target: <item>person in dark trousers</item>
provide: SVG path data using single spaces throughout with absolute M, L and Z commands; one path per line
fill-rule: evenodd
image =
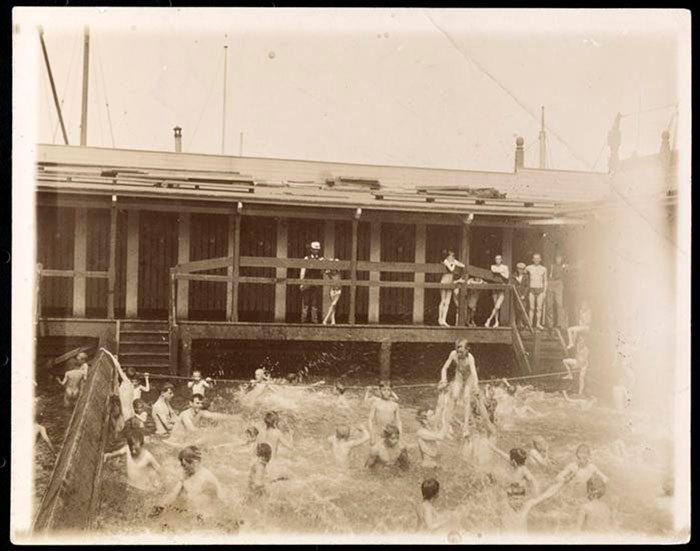
M 522 262 L 518 262 L 516 266 L 516 272 L 511 277 L 510 282 L 515 288 L 517 295 L 521 300 L 524 307 L 527 308 L 529 288 L 529 275 L 526 269 L 526 264 Z M 516 306 L 515 311 L 516 321 L 518 328 L 524 328 L 525 324 L 525 320 L 522 312 L 520 308 Z
M 321 308 L 322 294 L 322 287 L 318 285 L 306 284 L 300 286 L 302 300 L 301 323 L 305 323 L 310 309 L 311 313 L 311 323 L 315 324 L 319 323 L 319 309 Z M 302 268 L 300 272 L 300 279 L 313 280 L 318 280 L 322 279 L 322 270 L 315 268 Z M 322 260 L 321 253 L 321 247 L 318 241 L 311 242 L 309 255 L 304 257 L 305 260 Z
M 549 268 L 548 272 L 546 298 L 546 316 L 547 320 L 546 325 L 550 332 L 566 328 L 566 314 L 564 308 L 564 280 L 568 265 L 564 263 L 563 255 L 558 252 L 555 256 L 555 261 Z

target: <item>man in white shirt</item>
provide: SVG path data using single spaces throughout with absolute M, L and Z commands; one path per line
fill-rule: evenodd
M 542 322 L 542 313 L 547 287 L 547 271 L 545 267 L 541 265 L 541 255 L 536 252 L 533 256 L 531 265 L 527 266 L 527 271 L 529 275 L 529 317 L 531 325 L 536 321 L 536 328 L 541 330 L 544 329 Z

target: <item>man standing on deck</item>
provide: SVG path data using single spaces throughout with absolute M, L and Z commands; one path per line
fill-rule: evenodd
M 562 329 L 566 327 L 566 314 L 564 308 L 564 280 L 568 266 L 563 261 L 563 257 L 561 253 L 555 254 L 555 262 L 550 266 L 547 279 L 546 304 L 546 309 L 547 327 L 552 333 L 557 329 Z M 555 321 L 555 306 L 556 308 L 556 324 Z
M 306 284 L 300 286 L 302 300 L 301 323 L 306 323 L 308 312 L 310 306 L 311 312 L 311 322 L 315 324 L 319 323 L 319 310 L 321 306 L 322 296 L 322 287 L 317 285 Z M 315 280 L 322 279 L 322 271 L 317 268 L 302 268 L 300 272 L 300 279 Z M 315 241 L 310 244 L 310 254 L 304 257 L 305 260 L 322 260 L 320 242 Z
M 529 291 L 529 275 L 526 268 L 526 264 L 522 262 L 518 262 L 516 266 L 516 272 L 513 276 L 512 274 L 510 283 L 514 286 L 517 294 L 524 306 L 527 304 Z M 520 328 L 524 328 L 525 322 L 521 309 L 516 307 L 515 312 L 517 326 Z
M 547 271 L 545 267 L 541 265 L 541 254 L 535 253 L 532 258 L 532 264 L 526 267 L 530 278 L 529 294 L 529 317 L 531 325 L 535 325 L 537 329 L 545 329 L 542 325 L 542 311 L 547 289 Z

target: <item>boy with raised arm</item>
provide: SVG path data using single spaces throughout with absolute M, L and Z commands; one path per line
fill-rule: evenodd
M 194 440 L 199 432 L 198 424 L 200 419 L 221 420 L 234 419 L 233 415 L 226 414 L 208 411 L 203 409 L 203 396 L 199 394 L 194 394 L 190 402 L 190 407 L 180 413 L 175 422 L 169 439 L 164 442 L 171 444 L 179 444 Z
M 257 443 L 266 443 L 271 447 L 272 453 L 272 458 L 276 457 L 280 443 L 289 449 L 292 449 L 293 445 L 292 434 L 290 430 L 287 435 L 281 431 L 279 427 L 279 415 L 275 412 L 266 412 L 264 419 L 264 425 L 263 429 L 259 434 L 257 438 Z
M 576 460 L 568 464 L 556 477 L 557 481 L 566 482 L 573 480 L 580 484 L 587 483 L 592 476 L 597 475 L 601 478 L 603 482 L 607 483 L 608 479 L 590 459 L 591 453 L 590 447 L 586 444 L 580 444 L 576 450 Z
M 358 438 L 350 439 L 351 430 L 349 426 L 345 425 L 341 425 L 336 428 L 335 434 L 330 436 L 328 439 L 332 447 L 332 451 L 335 462 L 338 466 L 346 469 L 350 467 L 350 453 L 353 448 L 363 444 L 370 440 L 370 435 L 364 424 L 357 427 L 361 434 Z
M 381 385 L 379 397 L 374 399 L 371 406 L 368 419 L 368 424 L 371 444 L 375 443 L 388 425 L 392 424 L 396 426 L 401 433 L 402 427 L 398 403 L 393 400 L 393 392 L 390 385 L 385 382 Z
M 469 419 L 471 411 L 471 404 L 472 394 L 478 390 L 478 378 L 475 365 L 475 361 L 468 349 L 468 342 L 466 338 L 461 338 L 456 341 L 455 348 L 448 357 L 441 370 L 440 380 L 438 386 L 438 392 L 448 386 L 447 375 L 447 371 L 453 363 L 455 366 L 455 375 L 451 385 L 451 399 L 452 405 L 446 409 L 453 410 L 461 395 L 464 402 L 464 436 L 469 435 Z M 451 411 L 446 419 L 446 425 L 451 422 L 452 413 Z
M 445 420 L 447 411 L 443 409 L 439 430 L 431 425 L 436 416 L 432 410 L 422 409 L 417 412 L 416 418 L 421 426 L 416 433 L 417 441 L 421 457 L 421 466 L 427 468 L 434 468 L 438 466 L 438 445 L 440 441 L 444 440 L 447 434 L 448 426 Z
M 502 524 L 504 531 L 520 533 L 528 533 L 528 517 L 533 507 L 554 496 L 562 487 L 565 482 L 557 482 L 546 490 L 541 494 L 529 500 L 526 499 L 526 488 L 519 484 L 512 484 L 508 487 L 507 494 L 507 505 L 504 509 L 502 516 Z
M 577 527 L 579 531 L 595 533 L 606 533 L 615 527 L 613 512 L 608 505 L 601 500 L 606 491 L 606 484 L 596 473 L 587 480 L 587 492 L 588 502 L 583 505 L 580 510 L 577 522 Z
M 144 443 L 144 436 L 140 429 L 134 428 L 127 428 L 125 433 L 127 444 L 121 448 L 113 452 L 104 454 L 104 461 L 122 455 L 126 455 L 126 460 L 127 480 L 129 485 L 138 489 L 146 491 L 153 489 L 159 486 L 158 480 L 153 478 L 152 471 L 160 476 L 161 468 L 159 464 L 150 452 L 143 447 Z
M 384 428 L 383 435 L 383 439 L 374 444 L 370 449 L 370 454 L 365 464 L 367 468 L 374 468 L 378 466 L 392 467 L 395 466 L 405 471 L 409 468 L 409 460 L 407 448 L 400 443 L 400 431 L 395 425 L 389 424 Z

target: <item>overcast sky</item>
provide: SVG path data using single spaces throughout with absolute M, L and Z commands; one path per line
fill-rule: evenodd
M 607 133 L 617 112 L 623 113 L 621 156 L 657 152 L 661 133 L 672 122 L 677 99 L 675 34 L 681 24 L 674 12 L 606 11 L 471 10 L 123 10 L 95 9 L 14 13 L 23 33 L 36 33 L 35 23 L 44 25 L 45 38 L 71 144 L 79 142 L 83 25 L 91 25 L 88 145 L 118 148 L 173 150 L 172 126 L 183 127 L 183 151 L 221 154 L 223 99 L 223 45 L 228 45 L 225 154 L 238 155 L 242 131 L 244 156 L 253 156 L 397 165 L 512 171 L 515 136 L 526 139 L 526 166 L 537 166 L 540 105 L 545 106 L 550 168 L 607 170 Z M 44 64 L 37 58 L 39 142 L 62 143 Z

